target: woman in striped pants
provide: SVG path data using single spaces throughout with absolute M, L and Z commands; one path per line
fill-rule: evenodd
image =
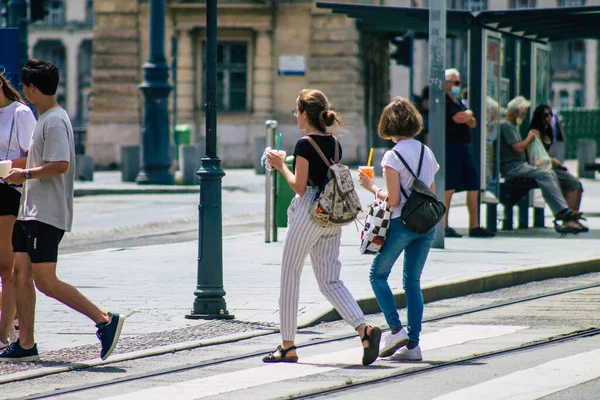
M 269 163 L 276 169 L 280 171 L 296 194 L 288 210 L 288 231 L 284 242 L 280 290 L 280 327 L 283 343 L 273 352 L 263 358 L 263 362 L 296 362 L 298 358 L 294 341 L 297 328 L 300 278 L 305 258 L 309 255 L 320 290 L 347 323 L 357 331 L 363 344 L 363 365 L 369 365 L 377 359 L 381 332 L 379 328 L 366 325 L 364 314 L 353 297 L 340 279 L 341 264 L 339 258 L 341 235 L 341 227 L 323 227 L 312 222 L 308 211 L 318 189 L 323 186 L 327 175 L 328 167 L 320 157 L 306 138 L 302 138 L 295 144 L 294 155 L 294 174 L 289 170 L 276 151 L 268 152 Z M 306 89 L 301 91 L 296 101 L 296 108 L 291 112 L 297 117 L 299 129 L 304 130 L 309 137 L 314 140 L 328 158 L 332 160 L 337 141 L 326 129 L 335 123 L 340 124 L 337 114 L 329 109 L 330 105 L 325 95 L 317 90 Z M 341 158 L 342 151 L 340 145 L 339 152 Z

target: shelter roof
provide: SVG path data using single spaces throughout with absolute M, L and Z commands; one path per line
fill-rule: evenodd
M 474 13 L 464 10 L 447 10 L 447 32 L 449 36 L 454 36 L 468 31 L 472 26 L 479 24 L 484 28 L 538 41 L 556 41 L 578 39 L 595 39 L 600 38 L 600 6 L 589 6 L 585 7 L 535 8 L 500 10 L 490 10 Z M 401 35 L 409 31 L 414 31 L 419 38 L 428 35 L 429 9 L 425 8 L 418 8 L 323 2 L 318 2 L 317 7 L 330 9 L 335 13 L 345 14 L 349 17 L 357 20 L 358 27 L 365 31 L 377 32 L 391 36 Z

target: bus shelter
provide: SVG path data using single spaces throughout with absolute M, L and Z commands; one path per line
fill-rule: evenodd
M 469 106 L 479 122 L 472 133 L 472 147 L 475 164 L 479 166 L 483 201 L 497 201 L 500 192 L 498 123 L 507 104 L 514 97 L 521 95 L 532 101 L 532 109 L 537 105 L 547 103 L 550 92 L 550 46 L 551 42 L 578 39 L 600 39 L 600 6 L 584 7 L 542 8 L 502 10 L 474 13 L 462 10 L 448 10 L 446 22 L 448 38 L 467 34 L 469 39 L 468 92 Z M 328 9 L 355 19 L 359 30 L 393 38 L 410 32 L 426 39 L 429 31 L 429 8 L 417 8 L 317 2 L 317 7 Z M 521 129 L 526 129 L 526 120 Z M 430 135 L 434 141 L 435 135 Z

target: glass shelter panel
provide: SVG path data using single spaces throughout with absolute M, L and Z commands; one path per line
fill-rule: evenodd
M 484 201 L 489 197 L 497 199 L 499 195 L 500 176 L 499 171 L 499 149 L 498 126 L 500 114 L 500 102 L 508 96 L 508 80 L 502 79 L 503 57 L 503 43 L 499 34 L 491 32 L 484 32 L 484 62 L 483 81 L 482 127 L 482 153 L 481 177 L 482 183 L 481 187 L 485 189 L 484 194 Z
M 532 46 L 532 100 L 531 111 L 541 104 L 547 104 L 548 100 L 550 97 L 550 54 L 549 47 L 546 45 L 535 43 Z

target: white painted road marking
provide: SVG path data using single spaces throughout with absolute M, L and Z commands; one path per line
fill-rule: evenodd
M 600 349 L 592 351 L 554 360 L 538 366 L 516 372 L 438 397 L 433 400 L 478 400 L 490 397 L 491 392 L 494 400 L 534 400 L 592 380 L 600 376 Z
M 103 400 L 162 400 L 166 398 L 181 400 L 193 400 L 273 383 L 332 371 L 349 366 L 356 366 L 360 362 L 362 355 L 362 348 L 357 346 L 350 349 L 300 359 L 297 364 L 274 364 L 201 378 L 165 386 L 156 387 L 106 398 Z M 432 333 L 422 335 L 421 350 L 428 350 L 460 344 L 470 341 L 485 339 L 513 333 L 528 328 L 524 326 L 461 325 L 443 329 Z

